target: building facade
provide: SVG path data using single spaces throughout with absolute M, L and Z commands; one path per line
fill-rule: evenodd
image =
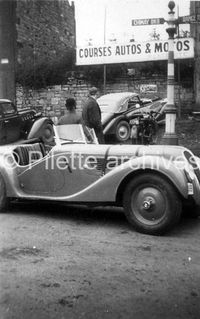
M 195 45 L 194 67 L 194 93 L 196 108 L 199 112 L 200 110 L 200 21 L 197 23 L 192 23 L 190 27 L 191 29 L 191 35 L 194 39 Z M 200 17 L 200 1 L 191 1 L 190 4 L 190 14 L 193 15 L 199 15 Z
M 0 98 L 8 98 L 13 99 L 15 96 L 15 68 L 16 46 L 16 30 L 15 26 L 16 16 L 16 4 L 14 1 L 10 1 L 0 0 Z

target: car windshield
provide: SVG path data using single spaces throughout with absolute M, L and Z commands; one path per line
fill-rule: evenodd
M 94 130 L 80 124 L 69 124 L 67 125 L 57 125 L 56 128 L 56 138 L 58 138 L 61 144 L 76 143 L 92 144 L 96 144 L 98 143 L 97 140 Z

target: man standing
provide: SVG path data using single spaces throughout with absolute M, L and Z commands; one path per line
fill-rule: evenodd
M 104 144 L 105 142 L 104 140 L 103 129 L 101 121 L 101 111 L 99 106 L 96 100 L 98 96 L 98 91 L 96 87 L 92 87 L 89 91 L 89 94 L 87 99 L 83 106 L 82 115 L 82 119 L 84 124 L 90 128 L 93 128 L 97 137 L 99 144 Z
M 57 125 L 72 124 L 81 124 L 81 116 L 76 113 L 76 102 L 74 98 L 69 98 L 66 100 L 66 104 L 67 114 L 66 114 L 60 118 Z

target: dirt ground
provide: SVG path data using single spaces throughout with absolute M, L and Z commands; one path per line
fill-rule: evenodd
M 179 225 L 171 232 L 163 237 L 157 237 L 139 234 L 132 229 L 127 222 L 121 209 L 111 208 L 86 209 L 85 207 L 70 207 L 62 205 L 54 205 L 44 204 L 40 205 L 24 203 L 13 205 L 9 212 L 0 215 L 0 319 L 7 319 L 100 319 L 104 318 L 121 319 L 180 319 L 199 319 L 200 309 L 200 273 L 199 269 L 200 259 L 200 219 L 183 219 Z
M 132 230 L 125 218 L 122 210 L 114 208 L 104 208 L 88 209 L 84 207 L 71 207 L 60 205 L 19 203 L 12 206 L 8 212 L 0 215 L 0 319 L 108 319 L 199 319 L 200 315 L 200 219 L 182 219 L 181 223 L 171 232 L 163 237 L 156 237 L 140 234 Z M 180 144 L 193 150 L 196 155 L 200 155 L 200 123 L 198 119 L 183 119 L 177 122 L 177 132 Z

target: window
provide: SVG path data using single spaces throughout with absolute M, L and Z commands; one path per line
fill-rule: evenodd
M 138 98 L 138 96 L 134 96 L 136 97 L 132 97 L 128 102 L 128 108 L 135 106 L 136 104 L 140 104 L 140 102 Z
M 8 102 L 3 102 L 5 103 L 1 103 L 0 106 L 0 114 L 1 112 L 5 115 L 4 116 L 15 114 L 16 110 L 14 105 L 13 104 Z

